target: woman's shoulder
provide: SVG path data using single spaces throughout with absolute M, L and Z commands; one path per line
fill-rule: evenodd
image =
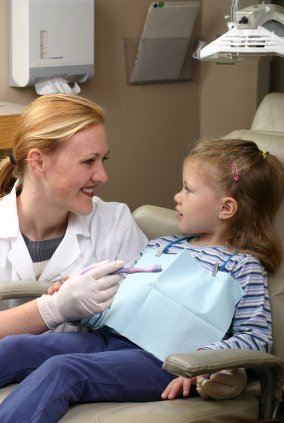
M 93 200 L 93 213 L 99 213 L 106 214 L 104 213 L 113 214 L 125 213 L 130 214 L 130 211 L 128 206 L 124 203 L 117 202 L 111 201 L 105 201 L 100 198 L 101 197 L 94 196 L 92 202 Z
M 92 200 L 95 205 L 107 207 L 112 207 L 116 208 L 117 207 L 125 206 L 127 207 L 125 203 L 113 201 L 106 201 L 101 198 L 102 197 L 94 196 Z

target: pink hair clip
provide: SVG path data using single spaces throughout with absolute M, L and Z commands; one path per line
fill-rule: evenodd
M 235 161 L 233 161 L 232 164 L 232 177 L 234 181 L 239 181 L 240 177 L 238 171 L 237 165 Z

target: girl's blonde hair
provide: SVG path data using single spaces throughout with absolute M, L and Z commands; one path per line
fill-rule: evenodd
M 19 117 L 16 130 L 12 138 L 12 160 L 8 157 L 4 159 L 0 162 L 0 198 L 8 193 L 14 184 L 16 178 L 22 179 L 26 165 L 26 160 L 28 153 L 31 149 L 36 148 L 47 154 L 55 153 L 63 142 L 67 142 L 68 138 L 81 130 L 93 125 L 104 123 L 104 112 L 100 106 L 88 99 L 78 96 L 62 94 L 52 94 L 40 97 L 33 101 L 24 111 Z
M 282 253 L 281 244 L 273 225 L 273 220 L 282 200 L 284 189 L 284 166 L 276 157 L 268 152 L 260 150 L 256 144 L 252 141 L 225 139 L 201 140 L 193 149 L 185 160 L 185 164 L 190 160 L 198 160 L 213 165 L 217 170 L 217 176 L 216 181 L 211 181 L 236 200 L 238 204 L 238 211 L 228 223 L 225 235 L 228 247 L 252 254 L 258 258 L 268 272 L 273 273 L 280 264 Z

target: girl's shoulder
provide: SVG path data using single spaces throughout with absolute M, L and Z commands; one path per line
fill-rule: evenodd
M 169 236 L 165 236 L 153 239 L 146 245 L 150 248 L 154 248 L 158 249 L 162 247 L 167 248 L 168 253 L 173 254 L 178 253 L 185 249 L 189 250 L 190 254 L 207 267 L 210 268 L 216 265 L 216 263 L 230 273 L 237 272 L 243 273 L 250 272 L 256 272 L 267 273 L 257 257 L 249 253 L 241 252 L 225 247 L 227 246 L 217 245 L 199 246 L 194 244 L 190 239 L 186 239 L 179 235 L 171 235 Z

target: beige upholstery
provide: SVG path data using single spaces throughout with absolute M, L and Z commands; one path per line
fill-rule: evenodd
M 184 399 L 146 403 L 125 403 L 121 404 L 111 403 L 83 404 L 72 406 L 64 417 L 60 419 L 60 423 L 89 423 L 93 422 L 108 423 L 185 423 L 189 422 L 202 423 L 243 423 L 257 420 L 259 413 L 259 386 L 254 383 L 249 382 L 244 392 L 234 400 L 218 401 L 204 400 L 200 398 Z M 262 417 L 270 418 L 273 406 L 274 394 L 281 396 L 284 377 L 284 342 L 283 338 L 284 304 L 284 260 L 280 270 L 270 281 L 270 288 L 272 304 L 274 341 L 273 354 L 257 353 L 253 351 L 239 350 L 206 351 L 190 354 L 175 354 L 167 358 L 164 366 L 168 371 L 178 374 L 192 376 L 232 367 L 238 367 L 255 368 L 261 379 L 263 391 L 262 395 L 267 401 L 261 408 Z M 149 206 L 142 206 L 132 214 L 139 225 L 149 237 L 177 233 L 176 227 L 175 212 L 161 207 Z M 261 148 L 276 154 L 284 161 L 284 129 L 282 125 L 282 133 L 276 131 L 277 124 L 273 122 L 264 133 L 261 129 L 236 131 L 226 136 L 226 138 L 241 138 L 255 140 Z M 283 242 L 284 239 L 284 202 L 280 209 L 276 221 L 277 228 Z M 283 121 L 284 109 L 284 94 L 276 94 L 276 105 L 281 104 L 282 112 L 276 111 L 279 115 L 278 119 Z M 264 110 L 267 115 L 274 116 L 274 110 L 269 109 L 270 105 L 274 104 L 271 94 L 268 98 L 269 103 L 268 110 L 265 104 L 260 106 L 259 110 Z M 13 388 L 7 387 L 0 390 L 0 400 Z M 7 288 L 2 283 L 2 292 L 7 293 Z M 274 386 L 274 377 L 276 381 L 276 390 Z
M 251 130 L 256 131 L 261 131 L 280 132 L 284 133 L 284 121 L 283 117 L 284 107 L 284 98 L 283 93 L 271 93 L 266 95 L 265 99 L 261 102 L 255 115 L 251 126 Z
M 149 239 L 151 239 L 167 234 L 179 234 L 179 231 L 177 227 L 176 212 L 172 210 L 161 207 L 149 205 L 145 205 L 138 208 L 133 212 L 133 216 L 137 223 L 141 229 Z

